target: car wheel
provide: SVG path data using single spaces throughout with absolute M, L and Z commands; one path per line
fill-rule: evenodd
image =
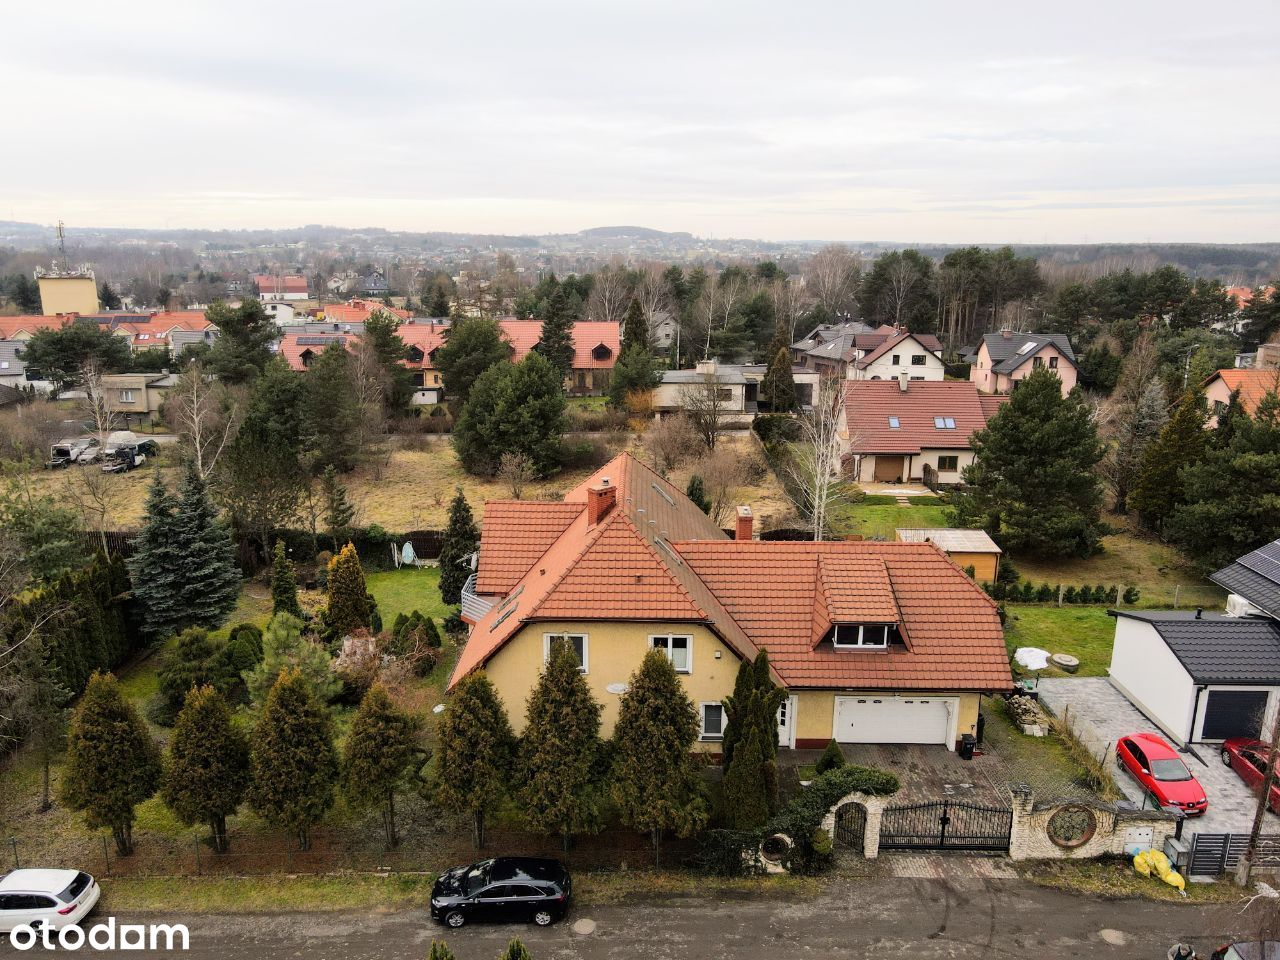
M 549 911 L 543 910 L 535 913 L 533 918 L 535 923 L 539 926 L 550 926 L 554 919 L 552 915 Z
M 1223 764 L 1229 766 L 1231 765 L 1231 754 L 1224 748 L 1220 753 L 1220 757 Z
M 452 911 L 445 916 L 445 921 L 448 926 L 455 929 L 463 926 L 466 921 L 465 915 L 458 911 Z

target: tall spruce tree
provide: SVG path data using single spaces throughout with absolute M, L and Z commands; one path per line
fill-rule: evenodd
M 398 845 L 395 815 L 395 793 L 406 783 L 423 753 L 417 747 L 417 725 L 414 717 L 395 707 L 382 684 L 375 684 L 364 694 L 345 743 L 342 771 L 343 792 L 352 807 L 358 810 L 379 809 L 383 823 L 385 844 L 389 850 Z
M 792 370 L 792 359 L 788 345 L 776 340 L 770 351 L 769 365 L 761 385 L 761 396 L 770 406 L 771 411 L 775 413 L 790 413 L 797 406 L 795 383 Z
M 757 725 L 752 725 L 738 745 L 725 773 L 723 810 L 725 822 L 730 829 L 755 830 L 764 826 L 772 812 L 766 782 L 763 772 L 766 764 L 766 749 L 763 743 L 763 736 Z
M 486 675 L 481 671 L 462 678 L 455 687 L 438 724 L 437 777 L 437 800 L 444 809 L 459 814 L 467 814 L 472 818 L 474 846 L 478 849 L 483 846 L 486 814 L 493 809 L 505 794 L 514 759 L 515 739 L 499 695 Z
M 1011 398 L 971 440 L 975 461 L 963 471 L 965 487 L 953 494 L 954 515 L 960 526 L 982 526 L 1010 551 L 1050 557 L 1089 556 L 1098 551 L 1105 526 L 1101 521 L 1102 489 L 1095 469 L 1104 452 L 1089 409 L 1076 391 L 1064 397 L 1057 373 L 1044 367 L 1025 377 Z
M 119 856 L 128 856 L 133 852 L 132 831 L 136 806 L 155 794 L 160 781 L 161 769 L 160 753 L 137 711 L 126 701 L 114 675 L 94 672 L 74 713 L 67 738 L 67 759 L 62 782 L 62 797 L 67 806 L 85 814 L 86 823 L 91 829 L 110 828 Z
M 511 346 L 504 338 L 500 327 L 496 321 L 488 318 L 473 318 L 455 323 L 446 343 L 437 353 L 436 362 L 441 372 L 446 395 L 451 404 L 459 406 L 466 402 L 477 379 L 492 366 L 508 362 L 511 356 Z
M 325 529 L 333 544 L 332 549 L 336 553 L 350 536 L 355 510 L 348 498 L 346 489 L 339 479 L 336 469 L 330 464 L 322 473 L 320 486 L 322 515 Z
M 161 782 L 161 797 L 182 823 L 190 826 L 200 823 L 209 825 L 212 847 L 220 853 L 228 851 L 226 819 L 237 811 L 249 786 L 250 758 L 248 738 L 233 722 L 227 702 L 217 690 L 207 685 L 191 689 L 177 718 Z
M 186 612 L 181 605 L 180 555 L 181 549 L 176 528 L 177 501 L 166 488 L 161 472 L 157 470 L 154 474 L 145 508 L 144 518 L 134 543 L 134 552 L 128 563 L 133 585 L 133 596 L 141 608 L 145 631 L 153 637 L 164 637 L 180 631 L 186 620 Z
M 650 352 L 650 333 L 647 320 L 643 309 L 637 300 L 633 298 L 623 320 L 620 349 L 622 354 L 626 354 L 632 347 L 639 346 L 647 356 Z
M 302 612 L 297 593 L 297 585 L 294 564 L 288 559 L 283 541 L 277 539 L 273 556 L 271 588 L 273 614 L 286 613 L 301 619 Z
M 357 427 L 361 416 L 359 397 L 355 385 L 356 381 L 355 360 L 343 345 L 333 342 L 312 360 L 305 377 L 301 410 L 304 442 L 310 461 L 318 469 L 331 466 L 340 471 L 351 470 L 359 456 Z
M 681 837 L 689 836 L 707 823 L 708 806 L 691 752 L 699 731 L 697 711 L 680 682 L 669 659 L 659 650 L 650 650 L 631 679 L 622 700 L 613 740 L 614 754 L 610 793 L 623 823 L 650 836 L 657 866 L 664 831 L 673 830 Z
M 563 284 L 558 284 L 546 301 L 539 341 L 535 349 L 541 355 L 546 358 L 558 375 L 561 383 L 568 377 L 572 369 L 574 354 L 573 332 L 574 318 L 569 306 L 568 297 Z
M 1205 401 L 1198 391 L 1186 391 L 1172 415 L 1154 441 L 1147 445 L 1129 502 L 1137 509 L 1142 523 L 1149 528 L 1159 531 L 1166 520 L 1186 499 L 1181 473 L 1185 466 L 1199 462 L 1205 454 L 1207 441 L 1204 425 L 1207 417 Z
M 440 574 L 439 587 L 442 599 L 446 604 L 453 605 L 460 603 L 462 588 L 471 572 L 466 559 L 478 549 L 479 534 L 472 512 L 459 485 L 450 506 L 449 518 L 439 557 Z
M 655 388 L 660 382 L 660 376 L 654 371 L 652 356 L 649 350 L 642 346 L 637 345 L 624 348 L 610 376 L 609 389 L 609 404 L 616 409 L 627 409 L 632 398 L 642 396 Z
M 327 623 L 336 638 L 346 637 L 359 629 L 371 629 L 373 622 L 373 612 L 361 563 L 354 545 L 348 542 L 329 562 L 327 585 L 328 594 Z
M 339 762 L 333 742 L 332 722 L 327 708 L 315 698 L 308 683 L 297 669 L 282 672 L 271 690 L 254 733 L 251 752 L 252 785 L 249 802 L 258 815 L 278 828 L 287 830 L 296 837 L 301 850 L 309 849 L 311 828 L 322 819 L 334 802 L 334 789 L 339 773 Z
M 593 697 L 574 650 L 564 639 L 553 641 L 548 661 L 528 700 L 527 722 L 520 746 L 520 801 L 529 825 L 538 832 L 560 835 L 567 853 L 573 834 L 599 830 L 601 787 L 595 773 L 601 746 L 599 735 L 601 705 Z

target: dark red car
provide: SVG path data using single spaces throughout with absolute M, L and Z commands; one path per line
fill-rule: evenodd
M 1256 793 L 1260 788 L 1266 772 L 1268 757 L 1271 747 L 1267 744 L 1253 738 L 1236 737 L 1227 739 L 1222 745 L 1221 756 L 1223 763 L 1235 771 L 1249 788 Z M 1280 814 L 1280 783 L 1273 782 L 1268 800 L 1268 807 L 1275 813 Z
M 1188 817 L 1204 815 L 1208 805 L 1205 791 L 1178 754 L 1161 736 L 1149 733 L 1126 735 L 1117 742 L 1116 753 L 1118 763 L 1139 781 L 1161 806 L 1176 806 Z

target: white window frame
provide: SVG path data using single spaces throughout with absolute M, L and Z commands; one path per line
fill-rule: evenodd
M 589 635 L 585 633 L 544 633 L 544 665 L 549 661 L 551 644 L 554 639 L 563 638 L 575 638 L 580 637 L 582 641 L 582 661 L 579 667 L 579 671 L 584 674 L 589 674 Z
M 867 649 L 880 650 L 887 649 L 889 644 L 889 630 L 892 625 L 885 624 L 857 623 L 833 624 L 832 641 L 833 647 L 840 649 Z M 883 641 L 878 643 L 867 643 L 863 641 L 866 627 L 880 627 L 883 631 Z M 850 629 L 856 626 L 858 631 L 856 642 L 839 642 L 840 628 Z
M 956 423 L 954 417 L 938 416 L 934 416 L 935 429 L 956 429 Z
M 135 393 L 134 389 L 121 389 L 119 393 L 119 402 L 124 403 L 135 403 Z
M 650 635 L 649 640 L 650 649 L 663 649 L 678 674 L 690 675 L 693 671 L 693 651 L 694 639 L 692 635 L 680 634 L 666 634 L 662 635 Z M 688 656 L 688 666 L 683 669 L 676 666 L 672 657 L 672 650 L 671 641 L 676 638 L 685 639 Z M 654 641 L 667 641 L 663 647 L 658 647 Z
M 722 742 L 726 718 L 722 702 L 718 701 L 704 701 L 699 703 L 699 721 L 700 727 L 699 740 L 705 742 Z M 719 734 L 708 734 L 706 730 L 706 710 L 707 706 L 714 706 L 720 710 L 721 725 Z

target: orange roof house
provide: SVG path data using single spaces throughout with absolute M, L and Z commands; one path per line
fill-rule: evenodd
M 1225 411 L 1233 393 L 1238 393 L 1242 409 L 1251 416 L 1255 414 L 1259 404 L 1265 395 L 1270 392 L 1280 393 L 1280 370 L 1260 368 L 1229 368 L 1216 371 L 1203 384 L 1210 415 L 1206 425 L 1210 428 L 1216 427 L 1219 415 Z
M 0 340 L 28 340 L 38 329 L 58 329 L 77 318 L 76 314 L 57 314 L 55 315 L 34 315 L 0 316 Z
M 600 394 L 607 388 L 610 374 L 620 353 L 620 325 L 614 322 L 592 321 L 578 321 L 573 324 L 572 333 L 575 351 L 568 386 L 570 392 L 582 394 Z M 541 335 L 541 322 L 534 320 L 501 319 L 499 324 L 503 334 L 512 347 L 512 362 L 518 363 L 539 343 Z
M 345 303 L 326 304 L 322 309 L 324 320 L 336 323 L 364 323 L 375 312 L 388 313 L 403 320 L 408 320 L 413 316 L 410 311 L 388 306 L 379 302 L 360 299 L 353 299 Z
M 751 510 L 740 507 L 735 538 L 730 539 L 673 485 L 625 453 L 568 493 L 563 502 L 497 501 L 487 503 L 475 571 L 463 594 L 463 615 L 472 628 L 449 685 L 480 669 L 494 682 L 518 730 L 523 727 L 525 702 L 554 640 L 571 642 L 602 711 L 604 733 L 612 733 L 627 680 L 650 648 L 667 654 L 699 712 L 703 749 L 715 749 L 723 728 L 722 699 L 731 694 L 739 663 L 767 649 L 776 681 L 790 692 L 779 718 L 779 742 L 786 747 L 822 747 L 833 737 L 843 742 L 934 743 L 949 747 L 975 730 L 981 695 L 1012 688 L 999 616 L 993 602 L 932 543 L 766 542 L 753 540 Z

